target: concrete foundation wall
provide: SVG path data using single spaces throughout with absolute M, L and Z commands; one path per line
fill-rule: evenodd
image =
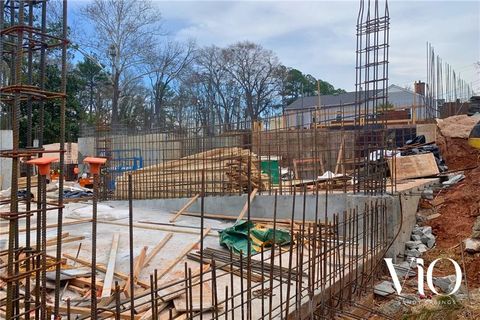
M 324 221 L 326 211 L 329 221 L 333 218 L 334 214 L 338 213 L 341 222 L 344 213 L 354 209 L 361 213 L 367 204 L 371 204 L 376 201 L 385 202 L 387 210 L 387 235 L 392 240 L 396 237 L 389 250 L 387 256 L 395 259 L 398 255 L 403 255 L 405 242 L 409 240 L 411 232 L 416 222 L 416 214 L 419 197 L 417 188 L 414 193 L 410 191 L 393 195 L 371 196 L 358 194 L 332 193 L 327 197 L 323 194 L 318 196 L 318 218 Z M 247 200 L 247 195 L 237 196 L 213 196 L 204 198 L 205 214 L 216 214 L 237 217 Z M 185 198 L 172 199 L 134 200 L 134 207 L 145 208 L 156 210 L 161 214 L 166 211 L 171 212 L 179 210 L 189 199 Z M 273 218 L 274 195 L 257 195 L 251 204 L 251 217 L 256 218 Z M 299 195 L 295 197 L 294 220 L 301 220 L 303 216 L 303 205 L 305 200 L 305 220 L 315 221 L 316 195 Z M 292 195 L 282 195 L 277 197 L 277 219 L 290 219 L 292 215 Z M 194 213 L 200 213 L 200 199 L 199 199 L 186 211 Z
M 10 187 L 11 181 L 11 170 L 12 160 L 8 158 L 0 158 L 0 190 L 4 190 Z M 11 130 L 0 130 L 0 150 L 13 149 L 13 134 Z

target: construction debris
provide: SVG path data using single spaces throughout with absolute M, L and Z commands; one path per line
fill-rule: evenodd
M 89 113 L 89 120 L 96 125 L 94 134 L 78 144 L 66 143 L 66 120 L 67 102 L 73 95 L 67 88 L 68 44 L 67 1 L 57 3 L 62 15 L 53 34 L 46 17 L 51 15 L 49 1 L 5 1 L 0 2 L 2 63 L 0 91 L 2 118 L 12 136 L 11 150 L 0 150 L 0 156 L 9 160 L 10 189 L 0 191 L 0 234 L 9 236 L 0 239 L 0 317 L 7 319 L 68 319 L 72 317 L 140 320 L 203 319 L 316 319 L 359 318 L 376 314 L 383 316 L 403 312 L 407 300 L 417 302 L 432 296 L 397 296 L 392 282 L 383 279 L 384 258 L 400 256 L 430 258 L 431 252 L 446 247 L 453 233 L 465 273 L 465 286 L 479 267 L 476 258 L 480 240 L 479 178 L 478 153 L 470 154 L 464 142 L 471 119 L 460 117 L 438 121 L 439 141 L 426 143 L 425 135 L 416 136 L 414 125 L 419 114 L 433 111 L 441 85 L 432 98 L 431 85 L 413 94 L 414 102 L 401 110 L 389 102 L 388 59 L 390 17 L 387 1 L 381 9 L 376 1 L 360 1 L 357 29 L 355 100 L 341 105 L 343 111 L 328 120 L 328 108 L 322 108 L 319 88 L 318 105 L 304 113 L 285 113 L 269 120 L 264 119 L 274 101 L 247 93 L 247 104 L 235 98 L 232 114 L 217 117 L 210 98 L 206 99 L 207 109 L 201 119 L 176 120 L 153 129 L 150 120 L 164 120 L 134 111 L 137 116 L 149 118 L 130 128 L 118 119 L 118 95 L 111 96 L 112 120 L 106 120 L 111 111 Z M 415 226 L 403 249 L 405 226 L 412 227 L 416 202 L 421 193 L 421 204 L 431 211 L 423 226 Z M 393 266 L 406 285 L 423 275 L 412 269 L 416 261 L 404 261 Z M 115 63 L 129 64 L 115 41 L 107 43 L 113 59 L 114 80 L 126 78 Z M 447 294 L 455 281 L 450 273 L 434 277 L 434 284 Z M 397 193 L 397 180 L 434 177 L 437 178 L 408 181 L 416 186 Z M 395 297 L 397 301 L 382 309 L 373 303 L 374 294 L 385 300 Z M 61 71 L 61 81 L 47 82 L 48 71 Z M 47 70 L 47 61 L 53 61 L 48 52 L 55 47 L 55 68 Z M 423 110 L 415 110 L 419 95 L 425 95 Z M 85 156 L 82 170 L 68 166 Z M 233 226 L 207 219 L 235 219 Z M 179 107 L 200 107 L 178 98 Z M 421 192 L 421 188 L 442 178 L 448 179 Z M 45 134 L 45 124 L 55 123 L 53 134 Z M 146 201 L 135 200 L 160 199 L 143 211 Z M 129 200 L 125 203 L 98 203 L 104 200 Z M 206 196 L 213 198 L 211 211 L 206 208 Z M 43 145 L 58 134 L 57 144 Z M 468 232 L 465 248 L 470 255 L 464 258 L 463 241 Z M 203 127 L 190 127 L 189 121 L 201 122 Z M 226 118 L 245 118 L 235 125 Z M 349 116 L 343 115 L 345 107 L 355 111 Z M 254 86 L 271 86 L 256 79 Z M 59 109 L 46 114 L 44 106 Z M 71 152 L 79 146 L 89 152 Z M 119 81 L 113 81 L 116 94 Z M 108 94 L 104 106 L 110 106 Z M 367 306 L 356 302 L 367 300 Z

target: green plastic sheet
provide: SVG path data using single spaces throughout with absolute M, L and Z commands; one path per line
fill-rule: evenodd
M 290 243 L 291 239 L 290 233 L 287 231 L 278 229 L 274 231 L 272 228 L 263 227 L 262 224 L 255 224 L 251 221 L 241 220 L 243 221 L 238 221 L 231 227 L 219 231 L 219 238 L 220 244 L 232 250 L 237 253 L 241 252 L 246 253 L 248 252 L 248 243 L 251 242 L 251 253 L 261 252 L 261 246 L 267 247 L 272 245 L 275 237 L 275 243 L 282 245 Z M 250 240 L 248 237 L 248 231 L 250 228 Z

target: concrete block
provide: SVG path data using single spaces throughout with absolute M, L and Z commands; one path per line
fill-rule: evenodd
M 412 232 L 413 235 L 423 236 L 424 234 L 423 229 L 417 226 L 415 227 L 414 228 Z
M 421 243 L 421 239 L 422 237 L 421 236 L 416 234 L 412 234 L 411 239 L 414 241 L 420 241 Z
M 422 243 L 423 244 L 421 244 L 416 248 L 421 254 L 427 251 L 428 249 L 426 245 Z
M 413 264 L 412 266 L 406 261 L 405 261 L 401 263 L 397 265 L 398 264 L 394 264 L 394 267 L 397 274 L 399 278 L 403 278 L 407 277 L 408 278 L 416 276 L 416 271 L 412 268 L 414 268 Z
M 421 254 L 418 250 L 414 249 L 410 249 L 412 250 L 406 250 L 405 252 L 405 256 L 410 257 L 415 257 L 417 258 L 421 256 Z
M 469 238 L 464 241 L 465 251 L 472 254 L 479 252 L 480 252 L 480 241 L 479 239 L 475 239 Z
M 395 290 L 393 286 L 393 283 L 388 281 L 384 281 L 374 286 L 374 293 L 380 296 L 384 297 L 389 295 L 395 292 Z
M 437 277 L 433 278 L 433 284 L 441 289 L 442 292 L 446 293 L 450 293 L 453 289 L 455 284 L 456 276 L 454 275 L 448 275 L 450 276 L 441 277 Z
M 419 240 L 415 241 L 407 241 L 405 244 L 406 248 L 411 249 L 416 249 L 421 243 L 422 245 L 422 241 L 418 241 Z
M 435 242 L 435 237 L 434 235 L 430 233 L 431 234 L 427 234 L 421 237 L 421 242 L 426 245 L 428 245 L 429 241 L 433 241 L 434 244 Z
M 430 234 L 432 234 L 432 230 L 431 226 L 424 226 L 422 229 L 422 231 L 425 235 Z

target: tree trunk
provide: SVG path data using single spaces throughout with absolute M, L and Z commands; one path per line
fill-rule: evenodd
M 112 110 L 112 121 L 111 119 L 112 124 L 118 123 L 119 119 L 119 107 L 118 109 L 120 91 L 119 86 L 119 77 L 117 72 L 114 76 L 113 87 Z
M 89 85 L 89 114 L 91 117 L 93 113 L 94 97 L 94 85 L 92 80 Z

